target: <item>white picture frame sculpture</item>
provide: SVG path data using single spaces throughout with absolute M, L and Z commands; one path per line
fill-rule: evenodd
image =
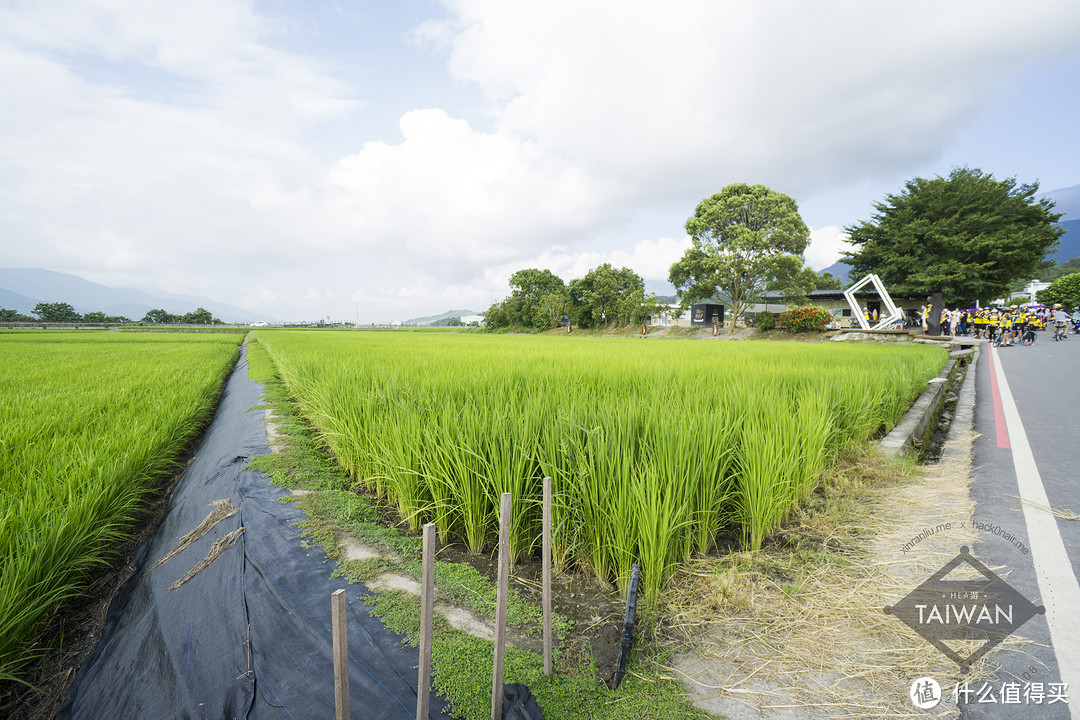
M 877 274 L 870 274 L 860 280 L 849 288 L 843 293 L 860 327 L 864 330 L 882 330 L 897 322 L 902 321 L 904 316 L 903 311 L 896 307 Z M 883 303 L 887 313 L 879 313 L 879 322 L 871 327 L 868 321 L 865 317 L 854 296 L 854 294 L 868 283 L 872 283 Z

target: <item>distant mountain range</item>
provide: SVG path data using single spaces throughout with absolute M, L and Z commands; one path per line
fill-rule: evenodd
M 1055 202 L 1055 211 L 1066 213 L 1064 221 L 1080 220 L 1080 185 L 1075 185 L 1070 187 L 1053 190 L 1038 194 L 1039 200 L 1047 196 Z
M 470 310 L 450 310 L 438 315 L 420 317 L 407 320 L 403 323 L 404 325 L 419 326 L 432 326 L 449 319 L 454 318 L 459 318 L 465 316 L 480 315 L 480 313 Z
M 1075 185 L 1071 187 L 1048 191 L 1038 197 L 1049 197 L 1055 201 L 1055 211 L 1066 213 L 1059 225 L 1066 230 L 1066 234 L 1061 237 L 1059 247 L 1051 254 L 1047 258 L 1060 265 L 1072 259 L 1080 256 L 1080 185 Z
M 172 314 L 182 315 L 203 308 L 210 311 L 212 315 L 228 323 L 243 323 L 257 321 L 271 322 L 273 318 L 201 296 L 168 293 L 154 294 L 130 288 L 113 288 L 89 281 L 74 275 L 35 268 L 0 268 L 0 307 L 30 315 L 37 303 L 68 302 L 78 313 L 100 312 L 112 316 L 122 316 L 138 321 L 153 309 L 162 309 Z

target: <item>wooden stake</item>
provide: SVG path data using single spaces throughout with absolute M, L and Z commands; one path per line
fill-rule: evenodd
M 509 563 L 509 539 L 511 519 L 511 493 L 503 493 L 501 497 L 500 512 L 500 527 L 498 561 L 496 619 L 495 628 L 495 637 L 491 720 L 503 720 L 503 685 L 507 606 Z
M 543 625 L 544 659 L 544 671 L 547 676 L 551 676 L 553 671 L 553 645 L 551 621 L 551 565 L 552 561 L 551 508 L 552 477 L 544 477 L 543 482 L 542 541 L 542 603 Z
M 428 523 L 423 526 L 422 570 L 421 587 L 421 633 L 419 651 L 419 665 L 417 691 L 417 705 L 416 720 L 428 719 L 431 679 L 431 656 L 433 621 L 434 590 L 435 523 Z
M 347 635 L 346 616 L 345 589 L 340 589 L 331 594 L 332 624 L 336 720 L 350 720 L 349 676 Z

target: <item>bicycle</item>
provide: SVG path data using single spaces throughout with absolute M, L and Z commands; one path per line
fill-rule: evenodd
M 1034 328 L 1029 326 L 1024 329 L 1021 338 L 1021 343 L 1024 345 L 1029 346 L 1034 344 L 1036 340 L 1036 334 Z
M 1055 341 L 1067 339 L 1066 324 L 1062 323 L 1055 323 L 1054 339 Z

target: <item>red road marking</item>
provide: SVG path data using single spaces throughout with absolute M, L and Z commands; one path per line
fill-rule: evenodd
M 988 343 L 990 368 L 990 378 L 994 417 L 994 423 L 997 443 L 997 447 L 1006 449 L 1010 448 L 1008 433 L 1005 421 L 1002 403 L 995 371 L 995 352 L 992 343 Z

